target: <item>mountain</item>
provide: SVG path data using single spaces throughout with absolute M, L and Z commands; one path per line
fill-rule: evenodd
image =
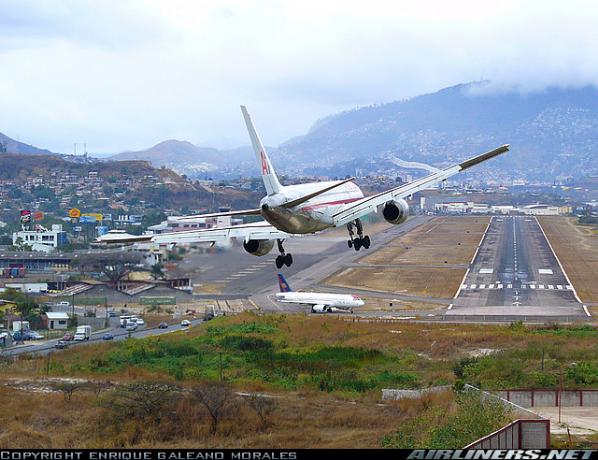
M 459 85 L 407 100 L 356 109 L 331 116 L 316 122 L 306 135 L 294 138 L 280 146 L 277 153 L 282 163 L 288 163 L 300 158 L 306 170 L 335 169 L 340 173 L 355 166 L 374 168 L 387 165 L 384 159 L 390 154 L 406 161 L 418 161 L 443 166 L 506 143 L 511 144 L 512 152 L 484 166 L 487 172 L 494 175 L 499 174 L 536 179 L 553 179 L 558 176 L 594 174 L 598 173 L 598 90 L 594 87 L 570 88 L 549 88 L 543 91 L 525 94 L 517 91 L 494 91 L 490 81 Z
M 22 143 L 11 138 L 7 136 L 0 132 L 0 153 L 9 153 L 32 154 L 53 154 L 53 152 L 45 149 L 41 149 L 28 144 Z
M 249 166 L 254 157 L 252 150 L 248 147 L 241 147 L 236 149 L 222 150 L 206 147 L 200 147 L 186 141 L 172 140 L 166 140 L 145 150 L 124 152 L 111 156 L 110 160 L 120 161 L 125 160 L 146 160 L 151 162 L 153 166 L 158 167 L 164 166 L 191 177 L 199 177 L 216 173 L 220 177 L 230 171 L 238 172 Z

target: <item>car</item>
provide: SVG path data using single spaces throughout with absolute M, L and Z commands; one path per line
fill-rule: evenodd
M 110 318 L 118 316 L 117 312 L 110 310 L 112 311 L 108 311 L 108 315 Z
M 138 327 L 136 323 L 134 322 L 130 322 L 126 325 L 125 330 L 130 332 L 135 331 Z
M 143 319 L 141 318 L 137 318 L 136 320 L 136 324 L 139 326 L 145 326 L 145 323 Z
M 35 331 L 30 331 L 29 334 L 30 339 L 35 340 L 40 340 L 44 339 L 44 336 Z
M 70 344 L 66 341 L 64 340 L 60 340 L 55 344 L 55 348 L 58 349 L 64 349 L 68 347 L 69 345 Z
M 114 335 L 111 333 L 106 333 L 102 335 L 102 340 L 112 340 L 114 339 Z
M 166 329 L 168 328 L 168 324 L 165 322 L 161 322 L 158 326 L 159 329 Z
M 182 320 L 180 324 L 182 328 L 183 327 L 189 327 L 191 324 L 189 320 L 183 319 L 185 320 Z
M 65 333 L 63 336 L 62 340 L 65 341 L 72 341 L 74 338 L 74 334 L 70 333 Z

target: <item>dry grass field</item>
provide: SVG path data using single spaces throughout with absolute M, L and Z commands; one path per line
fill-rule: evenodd
M 236 316 L 216 318 L 207 324 L 158 337 L 82 346 L 40 357 L 22 356 L 17 360 L 0 359 L 0 407 L 7 416 L 0 426 L 0 448 L 199 447 L 268 447 L 273 448 L 346 447 L 373 447 L 401 445 L 397 432 L 410 426 L 408 433 L 419 435 L 412 445 L 430 445 L 439 426 L 452 415 L 458 414 L 454 392 L 399 402 L 380 401 L 380 388 L 416 388 L 467 381 L 488 389 L 539 386 L 557 388 L 564 368 L 565 387 L 594 387 L 598 386 L 597 331 L 589 326 L 575 328 L 478 325 L 421 324 L 375 321 L 343 316 L 261 315 L 245 313 Z M 196 398 L 196 389 L 209 383 L 229 387 L 228 408 L 213 431 L 210 418 Z M 135 402 L 118 405 L 117 394 L 133 385 L 157 385 L 176 385 L 176 389 L 148 405 L 152 391 L 138 391 L 129 395 Z M 270 400 L 268 415 L 262 419 L 246 395 L 257 392 Z M 74 379 L 88 380 L 68 397 L 63 384 Z
M 326 280 L 325 284 L 369 290 L 442 298 L 451 298 L 455 293 L 485 229 L 489 221 L 489 217 L 438 217 L 408 233 L 395 239 L 385 246 L 358 260 L 364 267 L 354 267 L 342 270 Z
M 539 217 L 538 219 L 566 272 L 580 297 L 583 302 L 598 304 L 598 237 L 591 226 L 578 225 L 575 218 L 555 217 Z

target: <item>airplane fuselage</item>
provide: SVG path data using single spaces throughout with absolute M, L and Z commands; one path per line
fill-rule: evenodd
M 278 302 L 304 304 L 313 306 L 318 305 L 329 307 L 345 309 L 350 309 L 356 307 L 360 307 L 364 305 L 364 301 L 356 295 L 326 293 L 304 292 L 282 292 L 275 295 Z
M 348 182 L 314 197 L 295 207 L 285 207 L 284 204 L 322 189 L 337 182 L 327 182 L 309 183 L 284 186 L 280 192 L 263 198 L 260 202 L 261 215 L 264 219 L 279 230 L 293 234 L 301 234 L 314 233 L 334 226 L 333 215 L 342 210 L 345 205 L 358 200 L 364 197 L 363 193 L 359 187 L 352 182 Z

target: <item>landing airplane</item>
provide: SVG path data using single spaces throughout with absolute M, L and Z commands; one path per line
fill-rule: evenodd
M 293 262 L 292 254 L 284 252 L 283 241 L 293 236 L 315 233 L 334 227 L 346 226 L 349 234 L 348 247 L 358 251 L 362 248 L 368 249 L 372 243 L 370 237 L 364 233 L 361 217 L 376 211 L 382 206 L 382 215 L 387 222 L 396 225 L 402 224 L 408 218 L 409 208 L 405 198 L 431 186 L 473 166 L 508 151 L 510 146 L 504 145 L 463 162 L 435 172 L 425 177 L 378 194 L 365 197 L 353 178 L 336 181 L 308 183 L 284 186 L 280 183 L 260 138 L 245 106 L 240 106 L 261 172 L 267 195 L 260 202 L 259 208 L 208 214 L 184 216 L 176 219 L 183 222 L 200 219 L 227 216 L 261 216 L 265 220 L 260 222 L 224 227 L 157 234 L 135 235 L 108 233 L 96 239 L 97 243 L 115 243 L 154 242 L 158 244 L 194 243 L 226 241 L 230 238 L 244 239 L 243 248 L 254 256 L 264 256 L 272 250 L 276 242 L 280 255 L 275 259 L 278 270 L 284 265 L 291 266 Z
M 356 295 L 339 294 L 329 293 L 301 292 L 294 292 L 290 287 L 288 283 L 282 274 L 278 274 L 278 278 L 280 293 L 276 293 L 276 300 L 285 303 L 292 303 L 310 305 L 313 313 L 325 312 L 330 313 L 337 309 L 353 312 L 352 307 L 360 307 L 364 305 L 364 301 Z

